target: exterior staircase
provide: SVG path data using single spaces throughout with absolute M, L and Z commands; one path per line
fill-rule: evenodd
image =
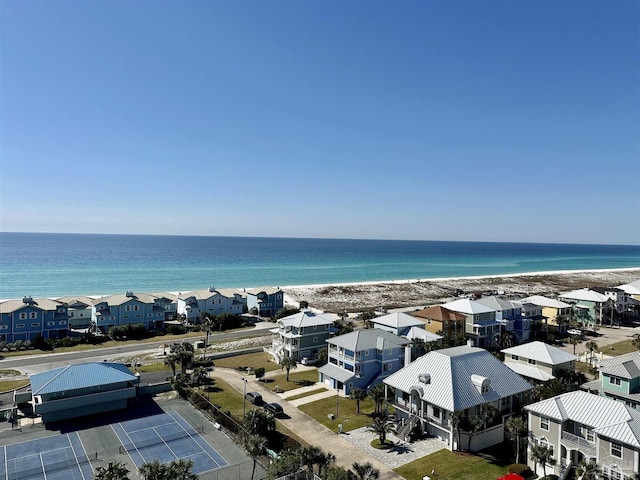
M 397 429 L 396 436 L 408 442 L 408 437 L 411 432 L 419 422 L 419 417 L 413 413 L 407 420 L 404 425 L 403 425 Z

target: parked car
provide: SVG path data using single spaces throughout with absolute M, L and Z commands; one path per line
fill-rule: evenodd
M 246 399 L 248 399 L 252 404 L 257 405 L 261 405 L 264 403 L 261 394 L 257 392 L 247 392 L 246 395 Z
M 283 414 L 283 410 L 282 406 L 277 403 L 267 403 L 263 405 L 263 409 L 267 411 L 272 413 L 274 416 L 278 416 L 282 414 Z

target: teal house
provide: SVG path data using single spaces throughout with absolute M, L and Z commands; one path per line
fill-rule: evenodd
M 593 393 L 619 401 L 636 410 L 640 410 L 640 352 L 634 352 L 622 355 L 601 361 L 599 371 L 599 379 L 591 382 L 584 383 L 581 388 Z
M 32 405 L 35 414 L 41 416 L 44 423 L 57 421 L 127 408 L 129 401 L 136 397 L 139 378 L 130 371 L 123 363 L 94 362 L 63 367 L 31 375 L 31 385 Z

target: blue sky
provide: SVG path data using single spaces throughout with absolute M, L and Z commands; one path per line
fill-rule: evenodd
M 0 5 L 0 231 L 18 231 L 226 235 L 640 244 L 640 4 L 635 1 L 231 1 L 3 1 Z

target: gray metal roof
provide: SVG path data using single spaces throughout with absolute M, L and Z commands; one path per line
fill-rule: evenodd
M 265 287 L 261 287 L 246 289 L 246 293 L 249 294 L 253 295 L 257 295 L 261 293 L 264 293 L 268 295 L 272 295 L 283 291 L 278 287 L 271 287 L 263 286 Z
M 436 342 L 442 339 L 443 337 L 434 333 L 427 331 L 423 328 L 418 327 L 414 325 L 409 331 L 406 337 L 409 341 L 417 338 L 421 339 L 426 342 Z
M 633 352 L 626 354 L 600 361 L 600 371 L 606 374 L 622 378 L 631 379 L 640 377 L 640 352 Z
M 525 377 L 530 378 L 541 381 L 547 381 L 555 378 L 554 376 L 535 366 L 517 362 L 506 362 L 505 360 L 504 364 L 513 371 L 518 374 Z
M 530 384 L 503 364 L 486 350 L 467 346 L 460 346 L 447 349 L 432 351 L 385 379 L 384 383 L 408 393 L 417 385 L 422 387 L 422 398 L 426 401 L 449 411 L 459 411 L 491 401 L 528 391 L 533 388 Z M 490 382 L 489 392 L 482 395 L 472 381 L 472 375 L 488 378 Z M 429 373 L 431 379 L 428 384 L 419 384 L 419 376 Z
M 564 308 L 568 308 L 572 305 L 556 299 L 554 299 L 539 295 L 535 295 L 526 298 L 521 301 L 523 302 L 532 303 L 532 304 L 544 307 L 555 308 L 559 309 Z
M 470 299 L 459 299 L 442 305 L 444 308 L 465 314 L 479 314 L 484 313 L 495 312 L 495 310 Z
M 492 309 L 496 311 L 511 310 L 517 307 L 511 301 L 503 299 L 499 297 L 493 296 L 489 296 L 483 297 L 475 301 L 478 303 Z
M 31 375 L 30 381 L 33 395 L 40 395 L 49 393 L 69 391 L 103 385 L 124 382 L 132 382 L 136 383 L 140 380 L 130 372 L 124 364 L 103 362 L 84 363 L 83 364 L 71 365 Z
M 378 324 L 394 328 L 411 327 L 420 325 L 424 326 L 424 322 L 412 316 L 405 313 L 399 312 L 396 312 L 373 319 L 372 321 L 374 324 Z
M 278 325 L 285 327 L 298 327 L 296 328 L 311 326 L 316 326 L 333 325 L 336 318 L 331 314 L 316 314 L 311 311 L 304 310 L 295 314 L 282 318 L 278 321 Z
M 117 294 L 106 296 L 99 298 L 94 301 L 94 305 L 97 305 L 101 303 L 106 303 L 110 306 L 115 306 L 122 305 L 128 302 L 133 300 L 138 301 L 145 304 L 154 304 L 156 297 L 152 295 L 145 293 L 139 293 L 127 292 L 130 294 Z
M 371 349 L 385 349 L 402 347 L 410 344 L 411 342 L 404 338 L 396 335 L 390 332 L 375 328 L 369 329 L 358 330 L 326 340 L 328 343 L 334 345 L 356 352 Z
M 545 364 L 555 365 L 577 360 L 576 356 L 540 341 L 531 342 L 501 350 L 506 354 L 516 355 L 528 359 L 532 359 Z
M 319 372 L 324 374 L 324 375 L 337 380 L 344 383 L 348 381 L 354 377 L 354 373 L 339 367 L 331 363 L 327 363 L 318 369 Z

